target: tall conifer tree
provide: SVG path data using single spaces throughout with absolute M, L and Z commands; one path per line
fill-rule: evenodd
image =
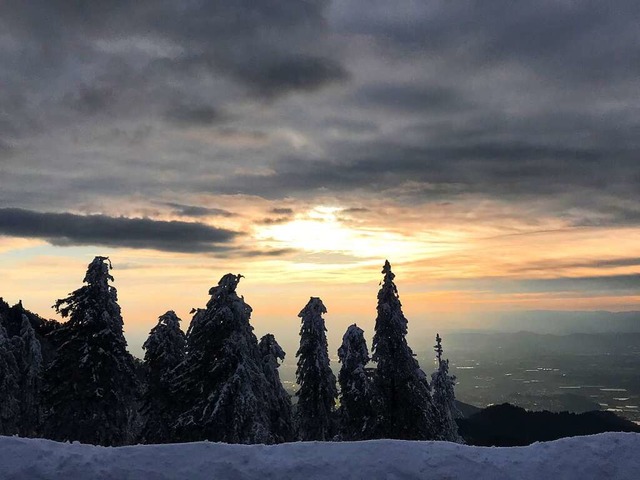
M 70 318 L 64 325 L 53 332 L 59 346 L 56 357 L 45 373 L 45 384 L 44 397 L 46 409 L 45 432 L 49 438 L 107 445 L 120 445 L 130 441 L 130 427 L 134 411 L 133 402 L 137 388 L 133 359 L 127 350 L 127 345 L 123 333 L 123 322 L 115 288 L 108 283 L 114 280 L 110 273 L 111 265 L 107 257 L 98 256 L 89 264 L 84 281 L 85 285 L 55 303 L 54 308 L 64 318 Z
M 435 439 L 456 442 L 460 441 L 457 425 L 454 418 L 454 412 L 456 412 L 455 399 L 455 394 L 454 392 L 456 377 L 449 375 L 449 360 L 442 358 L 443 350 L 440 336 L 436 333 L 436 345 L 434 346 L 438 367 L 437 371 L 432 374 L 432 380 L 433 398 L 435 417 Z
M 291 397 L 284 388 L 279 375 L 278 368 L 285 357 L 285 353 L 272 334 L 266 334 L 260 340 L 258 345 L 262 361 L 263 371 L 271 389 L 271 394 L 276 408 L 272 410 L 272 416 L 271 421 L 273 432 L 277 442 L 285 442 L 294 440 L 294 427 L 293 422 Z
M 425 373 L 421 370 L 413 353 L 406 340 L 408 322 L 403 313 L 398 291 L 394 281 L 395 277 L 387 260 L 382 271 L 384 278 L 378 294 L 377 316 L 375 324 L 375 334 L 373 339 L 372 358 L 377 364 L 375 379 L 376 389 L 379 395 L 378 429 L 376 435 L 381 438 L 416 440 L 432 439 L 434 435 L 433 426 L 433 411 L 429 386 Z
M 143 422 L 141 436 L 142 443 L 165 443 L 173 441 L 171 426 L 175 420 L 175 416 L 178 406 L 174 395 L 171 390 L 171 385 L 173 370 L 185 359 L 185 334 L 180 328 L 180 318 L 171 310 L 160 316 L 156 326 L 151 330 L 148 338 L 142 346 L 145 351 L 144 364 L 146 383 L 143 396 L 142 409 Z
M 18 422 L 20 414 L 19 389 L 19 371 L 12 346 L 2 322 L 0 322 L 0 435 L 13 435 L 18 433 Z
M 297 410 L 298 430 L 299 438 L 304 441 L 316 440 L 323 441 L 332 439 L 334 434 L 333 415 L 337 393 L 335 376 L 331 370 L 328 352 L 325 323 L 322 314 L 328 312 L 320 298 L 311 297 L 308 303 L 298 315 L 301 319 L 300 346 L 297 354 L 298 358 L 296 376 L 300 387 L 296 394 L 298 398 Z
M 43 361 L 40 343 L 37 338 L 34 330 L 28 317 L 23 314 L 19 340 L 18 361 L 20 372 L 19 382 L 20 386 L 20 418 L 19 427 L 20 435 L 26 437 L 33 437 L 38 434 L 41 424 L 42 409 L 41 402 L 42 375 Z
M 343 337 L 341 346 L 338 350 L 338 356 L 342 365 L 338 378 L 340 386 L 340 414 L 342 438 L 346 440 L 363 440 L 371 437 L 375 419 L 373 408 L 374 395 L 371 381 L 365 368 L 370 359 L 363 331 L 354 323 L 348 328 Z
M 226 274 L 209 292 L 211 297 L 205 309 L 197 309 L 187 333 L 187 357 L 177 369 L 173 389 L 179 395 L 182 411 L 176 423 L 177 437 L 184 441 L 208 440 L 232 443 L 273 443 L 279 440 L 271 423 L 274 410 L 278 408 L 264 373 L 257 340 L 249 322 L 252 309 L 235 291 L 242 275 Z

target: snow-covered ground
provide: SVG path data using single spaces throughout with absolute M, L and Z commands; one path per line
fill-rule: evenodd
M 187 479 L 191 480 L 206 479 L 278 479 L 471 479 L 475 480 L 524 479 L 540 480 L 563 479 L 621 479 L 636 480 L 640 478 L 640 434 L 608 433 L 592 436 L 562 439 L 557 441 L 516 448 L 489 448 L 464 446 L 443 442 L 378 441 L 333 443 L 296 443 L 272 446 L 254 445 L 250 446 L 219 444 L 203 442 L 199 443 L 108 448 L 77 444 L 62 444 L 47 440 L 0 437 L 0 478 L 4 480 L 15 479 Z

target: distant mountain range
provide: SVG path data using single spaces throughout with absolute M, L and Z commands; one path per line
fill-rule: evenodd
M 510 332 L 519 331 L 526 331 L 534 333 L 551 334 L 592 333 L 635 332 L 640 334 L 640 311 L 621 312 L 599 311 L 555 311 L 538 310 L 531 311 L 500 313 L 493 317 L 492 321 L 487 323 L 491 329 Z
M 506 332 L 484 331 L 475 331 L 471 332 L 451 332 L 445 337 L 447 341 L 447 352 L 455 359 L 455 353 L 460 351 L 471 352 L 489 352 L 500 348 L 502 356 L 510 356 L 522 358 L 528 355 L 535 356 L 561 352 L 566 355 L 575 354 L 605 354 L 613 352 L 619 353 L 626 351 L 634 352 L 640 350 L 640 332 L 619 332 L 548 334 L 535 333 L 528 331 Z
M 535 442 L 555 440 L 560 438 L 594 434 L 608 432 L 633 432 L 640 433 L 640 426 L 616 415 L 612 412 L 602 411 L 595 411 L 578 414 L 565 412 L 555 413 L 546 411 L 536 412 L 531 412 L 519 407 L 506 403 L 501 405 L 491 406 L 486 408 L 465 418 L 456 419 L 459 427 L 459 432 L 468 444 L 480 446 L 522 446 L 531 444 Z

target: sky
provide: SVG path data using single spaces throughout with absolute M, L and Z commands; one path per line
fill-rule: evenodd
M 188 326 L 190 308 L 205 306 L 208 290 L 225 272 L 244 274 L 239 291 L 253 308 L 252 322 L 258 335 L 273 331 L 291 353 L 300 323 L 297 315 L 311 295 L 323 298 L 331 346 L 335 346 L 348 325 L 357 321 L 371 338 L 383 260 L 391 261 L 411 331 L 427 336 L 447 327 L 482 328 L 479 313 L 533 310 L 640 310 L 640 4 L 635 1 L 409 1 L 349 0 L 129 1 L 4 0 L 0 7 L 0 296 L 55 319 L 52 303 L 80 286 L 87 265 L 95 255 L 110 256 L 131 352 L 141 356 L 140 345 L 161 314 L 173 308 Z

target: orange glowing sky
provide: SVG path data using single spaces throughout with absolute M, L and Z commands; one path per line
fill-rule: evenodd
M 327 322 L 332 343 L 337 343 L 347 326 L 355 321 L 371 334 L 381 265 L 386 257 L 392 262 L 401 296 L 414 335 L 429 336 L 437 330 L 456 328 L 480 328 L 490 326 L 478 313 L 520 310 L 604 310 L 623 311 L 640 309 L 640 296 L 637 289 L 607 281 L 607 277 L 633 279 L 638 266 L 620 259 L 640 257 L 637 229 L 564 228 L 553 221 L 535 228 L 510 222 L 508 230 L 486 221 L 464 222 L 443 212 L 423 213 L 391 207 L 372 216 L 367 212 L 346 213 L 343 207 L 322 205 L 290 214 L 285 221 L 253 227 L 242 241 L 258 249 L 287 249 L 285 253 L 272 258 L 267 256 L 226 258 L 203 254 L 182 254 L 136 249 L 95 247 L 55 247 L 40 241 L 4 237 L 0 243 L 1 270 L 0 291 L 10 303 L 22 299 L 25 306 L 47 317 L 56 317 L 50 307 L 54 301 L 79 286 L 87 264 L 95 254 L 110 256 L 131 350 L 141 356 L 140 346 L 159 315 L 172 308 L 186 323 L 190 320 L 189 310 L 206 304 L 208 288 L 227 272 L 244 274 L 240 292 L 254 309 L 253 320 L 257 335 L 273 331 L 291 351 L 295 347 L 298 325 L 297 314 L 310 296 L 320 296 L 328 307 Z M 230 227 L 243 228 L 242 222 L 251 222 L 247 208 L 239 223 L 228 222 Z M 259 209 L 250 214 L 262 218 Z M 463 217 L 478 214 L 467 211 Z M 391 218 L 391 229 L 384 225 Z M 486 216 L 488 207 L 480 208 Z

